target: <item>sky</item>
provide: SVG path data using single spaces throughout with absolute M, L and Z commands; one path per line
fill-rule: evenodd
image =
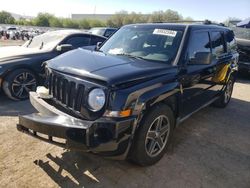
M 234 17 L 242 19 L 249 18 L 250 16 L 250 0 L 150 0 L 152 1 L 146 0 L 8 0 L 0 0 L 0 10 L 4 10 L 10 12 L 28 16 L 36 16 L 40 12 L 47 12 L 59 17 L 70 17 L 71 13 L 94 14 L 111 14 L 123 10 L 130 12 L 134 11 L 139 12 L 146 14 L 150 13 L 154 11 L 171 9 L 179 12 L 182 16 L 187 17 L 191 17 L 196 20 L 200 20 L 209 19 L 209 20 L 221 22 L 225 20 L 229 17 Z

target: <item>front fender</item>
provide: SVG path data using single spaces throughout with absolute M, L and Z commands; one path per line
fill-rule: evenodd
M 164 101 L 165 101 L 170 97 L 178 97 L 180 93 L 180 91 L 179 82 L 175 81 L 177 82 L 173 82 L 162 85 L 159 87 L 152 90 L 146 92 L 139 96 L 135 105 L 134 111 L 134 115 L 138 115 L 144 110 L 151 107 L 157 103 Z

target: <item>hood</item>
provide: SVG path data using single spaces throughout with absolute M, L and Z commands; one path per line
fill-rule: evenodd
M 25 56 L 39 53 L 44 53 L 44 51 L 33 48 L 28 48 L 20 46 L 10 46 L 8 47 L 1 47 L 0 50 L 0 64 L 6 60 L 10 60 L 17 59 L 21 58 Z
M 165 70 L 170 70 L 172 66 L 167 64 L 157 62 L 153 62 L 122 56 L 108 55 L 101 52 L 89 51 L 80 48 L 75 50 L 68 52 L 53 59 L 48 62 L 48 67 L 54 70 L 64 73 L 81 77 L 86 77 L 103 81 L 108 85 L 114 85 L 141 80 L 142 81 L 146 79 L 163 75 L 169 72 Z

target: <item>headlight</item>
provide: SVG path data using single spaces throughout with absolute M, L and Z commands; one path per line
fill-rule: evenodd
M 98 88 L 91 90 L 88 96 L 88 104 L 90 108 L 90 110 L 94 111 L 98 111 L 102 109 L 105 103 L 105 94 L 103 90 Z

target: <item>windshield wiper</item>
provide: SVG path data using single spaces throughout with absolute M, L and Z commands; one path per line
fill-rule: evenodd
M 143 57 L 137 56 L 132 55 L 128 53 L 117 53 L 119 54 L 115 54 L 113 55 L 124 56 L 131 57 L 132 58 L 145 60 Z
M 28 43 L 26 47 L 28 47 L 32 42 L 33 38 L 31 38 Z
M 39 48 L 41 50 L 43 48 L 44 44 L 44 42 L 42 42 Z

